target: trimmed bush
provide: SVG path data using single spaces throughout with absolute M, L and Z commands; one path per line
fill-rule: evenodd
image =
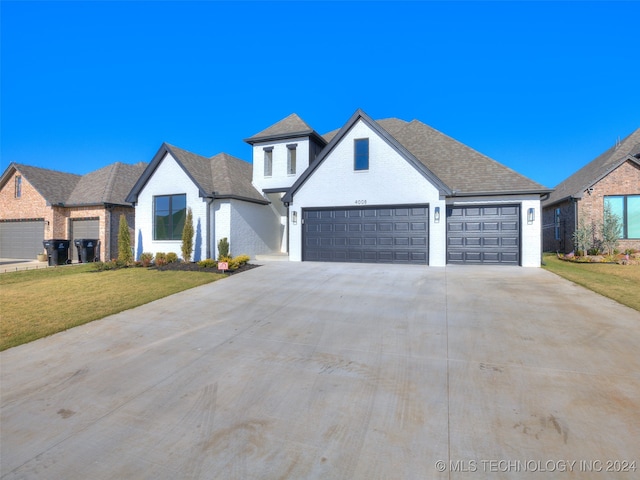
M 176 253 L 174 252 L 169 252 L 168 254 L 167 252 L 166 259 L 167 263 L 173 263 L 178 261 L 178 257 Z
M 143 267 L 149 267 L 152 263 L 154 258 L 153 254 L 148 252 L 145 252 L 140 255 L 140 262 Z
M 197 262 L 198 266 L 202 268 L 216 268 L 218 263 L 216 260 L 212 259 L 206 259 Z
M 155 258 L 155 262 L 156 266 L 163 266 L 167 264 L 167 254 L 164 252 L 156 252 Z

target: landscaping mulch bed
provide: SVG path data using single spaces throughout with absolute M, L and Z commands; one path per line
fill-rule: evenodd
M 241 266 L 236 270 L 232 271 L 232 270 L 221 271 L 216 268 L 208 268 L 200 267 L 197 263 L 187 262 L 174 262 L 163 266 L 157 267 L 153 267 L 160 271 L 191 271 L 204 272 L 233 275 L 236 274 L 259 267 L 261 265 L 257 265 L 248 263 Z

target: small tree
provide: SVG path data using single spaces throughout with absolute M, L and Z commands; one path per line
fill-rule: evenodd
M 191 255 L 193 251 L 193 242 L 194 232 L 192 211 L 189 206 L 187 213 L 183 229 L 182 236 L 182 240 L 181 251 L 185 262 L 189 262 Z
M 607 249 L 609 255 L 613 255 L 621 234 L 622 224 L 620 217 L 614 213 L 609 202 L 605 198 L 603 220 L 600 231 L 603 243 Z
M 119 223 L 118 246 L 118 259 L 128 265 L 133 264 L 133 257 L 128 223 L 124 214 L 121 214 Z
M 576 250 L 576 254 L 580 254 L 577 252 L 583 252 L 582 255 L 586 254 L 589 247 L 590 242 L 592 234 L 592 229 L 585 221 L 582 217 L 579 222 L 578 228 L 573 232 L 573 236 L 574 246 Z
M 224 257 L 228 257 L 229 255 L 229 244 L 228 239 L 225 237 L 218 242 L 218 260 L 219 260 Z

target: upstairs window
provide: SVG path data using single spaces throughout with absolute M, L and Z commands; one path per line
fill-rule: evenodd
M 297 152 L 296 150 L 297 144 L 293 144 L 291 145 L 287 145 L 288 152 L 287 169 L 287 173 L 290 175 L 296 175 L 296 158 Z
M 369 139 L 356 139 L 354 142 L 354 170 L 358 171 L 367 170 L 369 169 Z
M 186 214 L 186 194 L 172 195 L 158 196 L 154 197 L 154 240 L 181 240 L 185 222 Z
M 264 149 L 264 177 L 271 177 L 272 175 L 273 161 L 273 147 L 269 147 Z
M 620 196 L 606 196 L 605 201 L 610 205 L 612 213 L 618 216 L 622 223 L 621 236 L 622 239 L 640 239 L 640 195 L 622 195 Z
M 22 181 L 22 177 L 18 175 L 18 176 L 15 177 L 15 198 L 21 198 L 21 191 Z

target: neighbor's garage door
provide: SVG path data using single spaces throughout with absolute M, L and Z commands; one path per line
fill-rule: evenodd
M 33 221 L 6 221 L 0 222 L 0 258 L 35 259 L 37 254 L 44 252 L 43 242 L 44 238 L 45 224 L 44 220 L 35 220 Z
M 74 242 L 75 239 L 99 239 L 99 218 L 90 218 L 88 219 L 72 219 L 71 224 L 71 228 L 70 257 L 74 262 L 78 262 L 78 252 Z M 99 249 L 103 249 L 101 245 Z
M 507 206 L 483 206 L 447 207 L 447 262 L 451 264 L 497 264 L 520 265 L 520 208 L 517 204 Z
M 303 209 L 303 248 L 302 259 L 308 261 L 383 263 L 405 263 L 428 264 L 428 206 L 391 206 L 383 207 L 321 209 Z

